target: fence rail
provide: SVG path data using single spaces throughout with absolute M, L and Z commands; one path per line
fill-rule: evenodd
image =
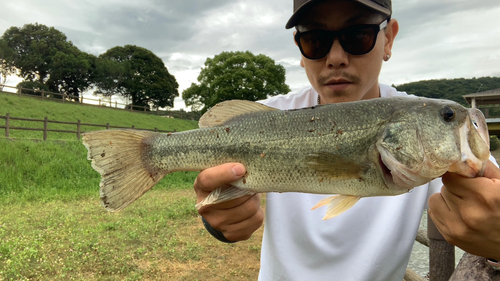
M 9 113 L 4 116 L 0 116 L 0 119 L 5 119 L 5 125 L 0 127 L 0 129 L 5 129 L 5 137 L 8 138 L 10 137 L 10 130 L 20 130 L 39 131 L 43 131 L 43 141 L 47 140 L 48 132 L 70 133 L 75 134 L 78 140 L 80 140 L 82 131 L 81 126 L 99 127 L 109 129 L 128 129 L 147 130 L 157 132 L 163 132 L 167 133 L 176 131 L 170 131 L 160 130 L 156 128 L 152 129 L 135 128 L 135 126 L 128 127 L 112 126 L 108 123 L 104 124 L 99 124 L 83 123 L 79 120 L 76 122 L 59 121 L 53 120 L 48 120 L 48 117 L 44 117 L 44 119 L 35 119 L 25 118 L 11 117 Z M 11 120 L 25 121 L 36 122 L 43 122 L 43 128 L 19 127 L 9 125 Z M 69 130 L 49 129 L 48 127 L 49 123 L 63 124 L 70 125 L 76 125 L 76 131 Z
M 108 101 L 104 99 L 96 99 L 80 96 L 76 96 L 46 91 L 44 90 L 36 90 L 20 87 L 2 86 L 2 88 L 16 89 L 16 92 L 3 92 L 14 95 L 33 97 L 39 98 L 43 100 L 47 99 L 48 100 L 59 101 L 63 103 L 77 103 L 83 106 L 88 106 L 103 107 L 126 111 L 159 115 L 160 116 L 167 116 L 172 118 L 192 120 L 198 120 L 201 115 L 195 112 L 176 111 L 168 110 L 159 110 L 159 108 L 152 109 L 148 106 L 139 106 L 131 104 Z M 89 102 L 96 102 L 92 103 Z

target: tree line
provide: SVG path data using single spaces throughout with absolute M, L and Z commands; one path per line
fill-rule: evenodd
M 59 92 L 78 97 L 83 92 L 96 86 L 96 93 L 104 96 L 119 95 L 132 99 L 133 105 L 160 107 L 173 106 L 173 100 L 178 94 L 178 85 L 174 76 L 170 74 L 160 58 L 147 49 L 130 45 L 113 47 L 98 57 L 79 50 L 72 42 L 68 40 L 65 34 L 54 28 L 36 23 L 25 25 L 21 28 L 17 27 L 9 27 L 0 38 L 0 58 L 1 74 L 5 82 L 7 75 L 17 75 L 24 80 L 19 86 L 33 89 Z
M 451 79 L 445 79 L 427 80 L 397 85 L 392 85 L 400 91 L 404 91 L 410 94 L 423 97 L 445 99 L 452 100 L 465 106 L 469 106 L 463 97 L 464 95 L 496 89 L 500 89 L 500 77 L 483 77 L 479 78 L 475 78 L 467 79 L 463 78 Z
M 31 89 L 58 92 L 77 97 L 93 87 L 95 95 L 109 96 L 116 95 L 128 98 L 136 106 L 150 106 L 154 108 L 172 107 L 174 98 L 179 96 L 177 79 L 170 73 L 162 60 L 151 51 L 135 45 L 116 46 L 97 56 L 80 51 L 60 30 L 37 23 L 7 29 L 0 38 L 0 84 L 10 75 L 17 75 L 23 79 L 19 86 Z M 191 106 L 194 111 L 204 111 L 219 102 L 231 99 L 239 99 L 256 100 L 279 94 L 286 94 L 291 90 L 285 83 L 285 68 L 277 64 L 270 58 L 264 55 L 254 55 L 248 52 L 225 52 L 207 59 L 198 78 L 199 84 L 193 84 L 182 93 L 187 106 Z

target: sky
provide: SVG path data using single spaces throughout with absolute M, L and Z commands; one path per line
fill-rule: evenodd
M 140 1 L 92 0 L 71 1 L 67 0 L 15 0 L 2 3 L 2 16 L 0 20 L 0 35 L 11 26 L 19 26 L 35 22 L 54 27 L 65 34 L 81 51 L 98 55 L 115 46 L 136 45 L 152 51 L 163 60 L 170 73 L 174 75 L 179 85 L 179 94 L 193 83 L 197 83 L 197 78 L 206 59 L 225 51 L 250 51 L 256 55 L 265 54 L 286 68 L 286 83 L 295 91 L 309 84 L 304 71 L 300 66 L 300 52 L 293 42 L 293 31 L 284 28 L 293 8 L 293 0 L 144 0 Z M 390 85 L 432 79 L 446 79 L 491 76 L 500 77 L 500 0 L 393 0 L 393 17 L 399 21 L 400 30 L 393 47 L 391 60 L 383 65 L 379 82 Z M 174 109 L 186 107 L 179 96 L 175 100 Z M 12 76 L 6 83 L 15 85 L 19 81 Z

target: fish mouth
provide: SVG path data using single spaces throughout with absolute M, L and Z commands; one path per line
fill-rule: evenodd
M 391 155 L 386 151 L 379 151 L 379 166 L 383 176 L 386 186 L 388 189 L 405 191 L 406 192 L 412 189 L 417 186 L 421 185 L 433 179 L 422 175 L 417 171 L 412 170 L 400 163 Z
M 461 151 L 461 160 L 450 167 L 448 171 L 456 173 L 466 177 L 471 177 L 482 176 L 487 162 L 490 156 L 489 147 L 489 137 L 487 125 L 484 116 L 481 111 L 475 108 L 469 108 L 469 117 L 463 126 L 459 128 L 460 143 Z
M 382 157 L 379 153 L 379 165 L 381 169 L 382 173 L 383 176 L 387 186 L 389 187 L 392 186 L 396 185 L 396 184 L 393 179 L 393 177 L 391 171 L 385 163 L 383 162 Z

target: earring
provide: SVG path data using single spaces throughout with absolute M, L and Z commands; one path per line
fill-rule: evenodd
M 386 55 L 386 58 L 385 56 L 384 61 L 388 61 L 390 59 L 390 55 Z

